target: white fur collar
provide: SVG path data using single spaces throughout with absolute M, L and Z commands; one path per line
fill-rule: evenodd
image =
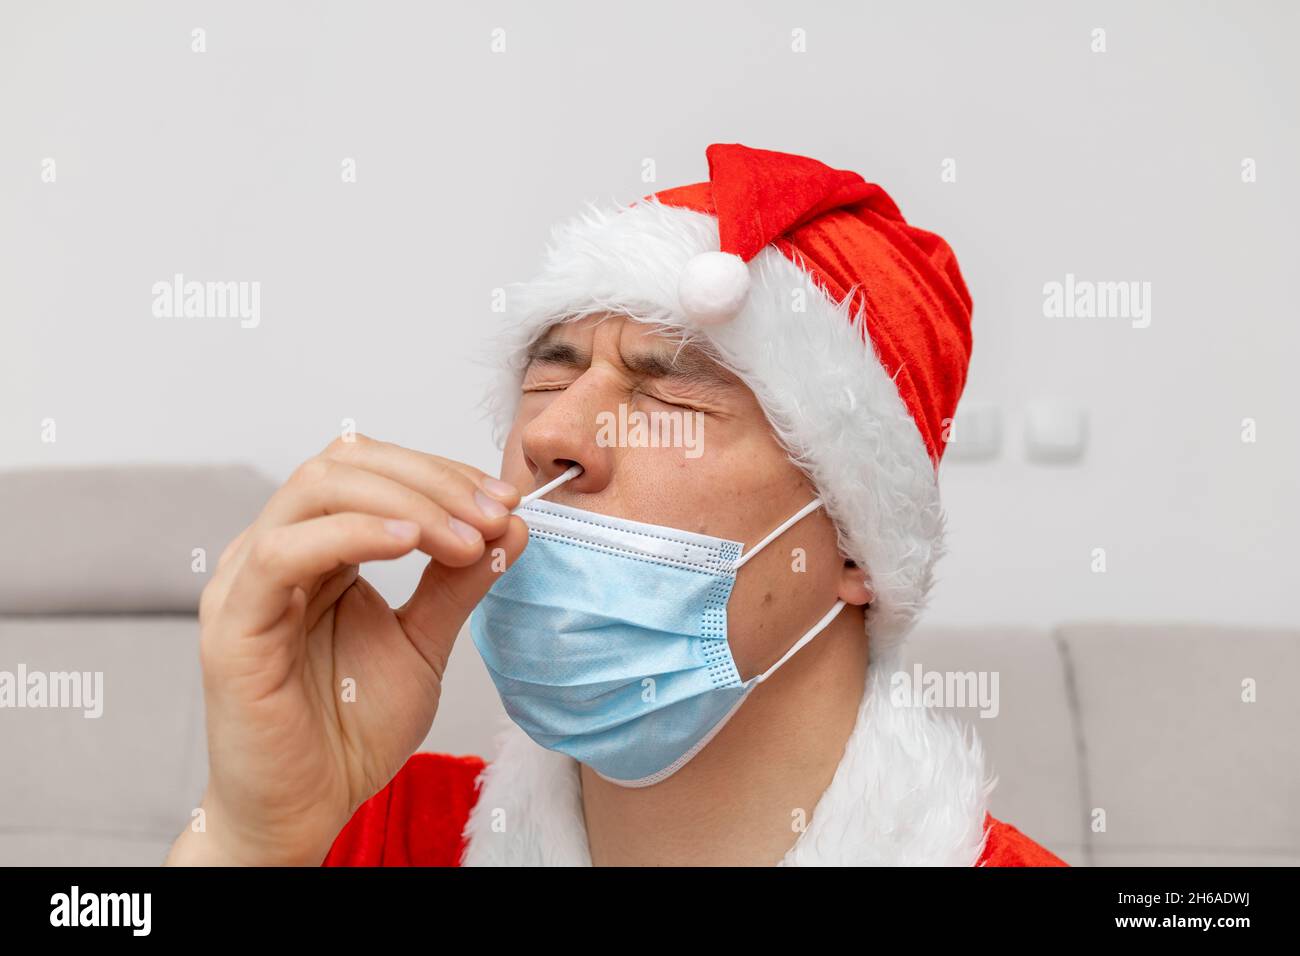
M 929 709 L 895 705 L 890 698 L 890 675 L 898 669 L 895 654 L 872 661 L 856 722 L 833 780 L 816 805 L 811 821 L 778 865 L 974 865 L 984 848 L 987 799 L 997 779 L 985 780 L 983 748 L 973 730 L 969 735 L 951 715 Z M 540 747 L 511 722 L 496 738 L 499 753 L 477 777 L 482 789 L 463 830 L 468 842 L 462 861 L 464 866 L 591 866 L 581 798 L 579 765 L 572 757 Z

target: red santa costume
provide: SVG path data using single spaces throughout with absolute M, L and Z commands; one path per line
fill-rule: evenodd
M 862 703 L 834 777 L 780 865 L 1065 865 L 1063 861 L 987 811 L 992 787 L 979 739 L 949 714 L 891 701 L 890 677 L 898 668 L 898 649 L 925 603 L 944 538 L 936 473 L 969 364 L 971 301 L 953 253 L 943 238 L 909 225 L 881 187 L 809 158 L 718 143 L 708 149 L 710 180 L 589 212 L 555 229 L 541 275 L 511 292 L 504 377 L 494 398 L 500 435 L 513 417 L 527 346 L 554 323 L 610 312 L 679 330 L 686 339 L 699 339 L 756 394 L 778 439 L 813 482 L 837 528 L 841 552 L 867 571 L 875 597 L 865 613 L 870 659 Z M 578 763 L 571 756 L 543 748 L 511 723 L 497 736 L 495 759 L 419 752 L 386 787 L 360 807 L 330 849 L 324 865 L 590 865 Z

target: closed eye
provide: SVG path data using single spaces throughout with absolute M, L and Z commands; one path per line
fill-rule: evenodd
M 638 393 L 654 401 L 667 406 L 693 412 L 699 412 L 699 409 L 684 402 L 670 400 L 649 392 L 638 390 Z

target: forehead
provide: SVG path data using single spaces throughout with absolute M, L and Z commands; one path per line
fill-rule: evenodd
M 679 328 L 636 320 L 617 314 L 599 314 L 553 324 L 538 338 L 538 342 L 558 341 L 592 345 L 595 339 L 607 347 L 616 346 L 620 349 L 667 352 L 679 350 L 687 344 L 687 338 Z

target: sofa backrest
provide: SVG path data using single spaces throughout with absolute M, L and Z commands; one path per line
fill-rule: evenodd
M 256 516 L 274 489 L 269 480 L 243 465 L 143 465 L 38 468 L 0 472 L 0 614 L 89 613 L 191 613 L 197 610 L 199 596 L 224 547 Z

